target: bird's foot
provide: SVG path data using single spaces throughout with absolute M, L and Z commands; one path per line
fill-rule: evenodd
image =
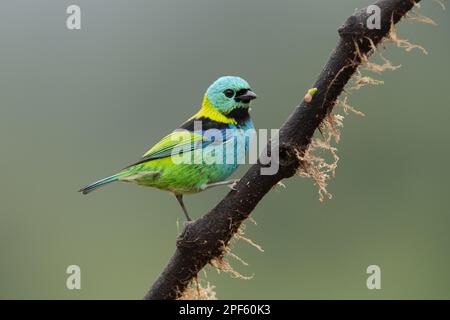
M 222 186 L 227 186 L 234 190 L 234 186 L 239 182 L 239 179 L 232 179 L 234 180 L 229 180 L 213 183 L 203 185 L 202 188 L 204 190 L 209 189 L 213 187 Z
M 240 180 L 241 179 L 234 179 L 228 186 L 230 189 L 235 190 L 236 190 L 236 186 Z

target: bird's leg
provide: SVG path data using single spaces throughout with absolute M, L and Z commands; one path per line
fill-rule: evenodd
M 187 221 L 192 221 L 192 220 L 189 215 L 184 204 L 183 200 L 183 196 L 178 194 L 175 194 L 176 198 L 178 201 L 183 211 L 185 216 L 186 216 Z
M 205 184 L 203 187 L 203 191 L 204 190 L 214 187 L 219 186 L 228 186 L 232 189 L 234 189 L 234 187 L 239 181 L 239 179 L 232 179 L 234 180 L 230 180 L 213 183 L 209 184 Z

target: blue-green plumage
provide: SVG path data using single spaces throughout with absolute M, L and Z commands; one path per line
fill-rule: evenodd
M 204 97 L 202 105 L 198 113 L 184 123 L 179 128 L 164 138 L 153 147 L 139 160 L 113 176 L 100 180 L 83 188 L 79 191 L 86 194 L 106 184 L 116 181 L 137 183 L 139 185 L 154 187 L 174 193 L 188 218 L 182 199 L 183 194 L 200 192 L 212 186 L 226 184 L 226 180 L 244 160 L 249 147 L 251 135 L 248 130 L 253 129 L 253 124 L 249 114 L 249 104 L 256 96 L 251 90 L 249 84 L 244 80 L 238 77 L 222 77 L 215 81 L 208 89 Z

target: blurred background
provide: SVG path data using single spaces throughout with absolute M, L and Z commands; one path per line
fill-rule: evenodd
M 174 197 L 162 191 L 118 183 L 86 197 L 76 192 L 81 186 L 113 173 L 140 157 L 155 142 L 195 112 L 208 85 L 220 75 L 238 75 L 247 79 L 260 97 L 251 108 L 257 128 L 278 128 L 312 85 L 336 43 L 337 29 L 354 10 L 373 2 L 362 0 L 280 0 L 227 0 L 33 1 L 11 0 L 0 3 L 0 36 L 2 41 L 0 65 L 0 166 L 2 170 L 0 188 L 0 299 L 140 299 L 165 266 L 173 251 L 182 213 Z M 450 298 L 449 206 L 449 129 L 450 18 L 436 1 L 423 1 L 421 13 L 437 21 L 438 27 L 404 21 L 398 26 L 399 35 L 427 48 L 428 56 L 417 50 L 408 53 L 389 44 L 383 54 L 402 68 L 373 76 L 386 83 L 352 92 L 348 102 L 365 113 L 366 117 L 347 115 L 339 149 L 340 161 L 336 176 L 328 187 L 334 199 L 321 203 L 311 180 L 298 177 L 285 181 L 286 189 L 278 189 L 267 195 L 252 214 L 258 225 L 247 223 L 246 235 L 265 249 L 263 254 L 241 240 L 232 251 L 249 263 L 249 267 L 230 260 L 235 269 L 245 276 L 254 275 L 252 280 L 239 280 L 208 267 L 206 280 L 215 286 L 218 299 L 309 299 Z M 191 214 L 197 217 L 209 211 L 229 190 L 219 188 L 185 198 Z M 73 3 L 82 7 L 82 30 L 70 32 L 66 27 L 66 8 Z M 66 267 L 73 264 L 81 266 L 81 290 L 66 289 Z M 381 269 L 381 290 L 366 289 L 366 267 L 377 264 Z M 245 173 L 245 165 L 235 177 Z

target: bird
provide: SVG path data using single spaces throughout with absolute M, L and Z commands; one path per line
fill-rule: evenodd
M 148 150 L 140 159 L 113 175 L 90 184 L 78 190 L 83 194 L 87 194 L 113 182 L 132 182 L 141 186 L 152 187 L 170 192 L 175 196 L 187 220 L 192 221 L 183 200 L 184 195 L 198 193 L 216 186 L 228 186 L 233 187 L 238 180 L 227 180 L 244 160 L 254 137 L 245 133 L 250 130 L 254 130 L 254 125 L 250 115 L 250 103 L 258 97 L 252 90 L 248 82 L 240 77 L 234 76 L 222 76 L 212 83 L 207 89 L 198 112 Z M 209 158 L 217 161 L 207 161 Z M 186 161 L 180 161 L 181 157 Z M 178 158 L 174 156 L 175 152 Z

